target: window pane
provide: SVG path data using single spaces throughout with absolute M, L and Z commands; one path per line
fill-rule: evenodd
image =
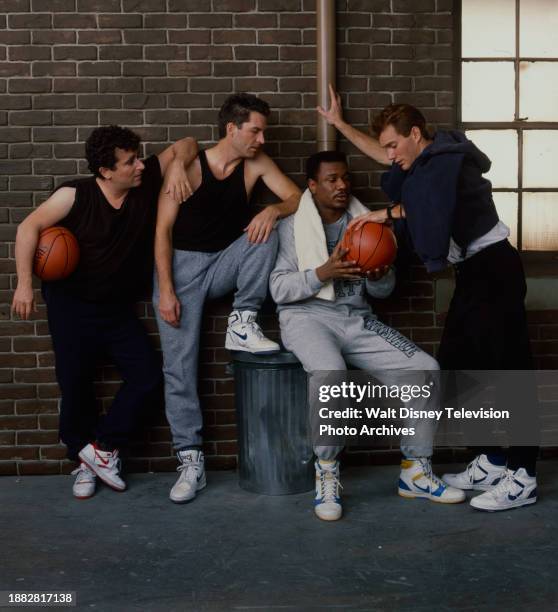
M 503 192 L 493 192 L 493 198 L 500 220 L 510 228 L 510 235 L 509 239 L 512 244 L 517 247 L 518 206 L 518 197 L 517 193 Z
M 523 186 L 540 188 L 545 187 L 558 188 L 558 174 L 556 171 L 556 161 L 558 158 L 558 130 L 524 130 L 523 135 Z
M 515 101 L 514 66 L 512 62 L 462 62 L 462 121 L 467 122 L 496 121 L 514 121 Z
M 520 7 L 520 57 L 558 57 L 558 38 L 556 34 L 558 30 L 558 2 L 554 0 L 521 0 Z
M 462 57 L 515 57 L 515 0 L 462 0 Z
M 558 250 L 558 193 L 534 193 L 524 192 L 523 197 L 523 209 L 522 213 L 523 235 L 523 242 L 522 246 L 524 250 L 545 251 Z
M 525 118 L 529 121 L 558 121 L 558 62 L 520 62 L 520 116 Z
M 496 188 L 510 188 L 517 187 L 518 165 L 518 139 L 517 132 L 513 130 L 471 130 L 466 133 L 468 138 L 472 140 L 478 148 L 484 152 L 491 159 L 492 165 L 490 171 L 484 175 L 488 179 L 492 182 L 492 186 Z

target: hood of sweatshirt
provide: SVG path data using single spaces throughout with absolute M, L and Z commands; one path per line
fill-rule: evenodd
M 421 158 L 426 162 L 426 159 L 437 155 L 450 153 L 465 154 L 469 160 L 476 164 L 482 173 L 486 173 L 491 167 L 491 162 L 487 155 L 480 151 L 474 143 L 465 136 L 462 132 L 454 130 L 438 131 L 434 136 L 432 144 L 425 148 L 417 160 Z

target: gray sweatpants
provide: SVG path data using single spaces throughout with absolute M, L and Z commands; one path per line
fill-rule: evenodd
M 173 259 L 173 275 L 175 292 L 181 305 L 180 326 L 176 329 L 161 319 L 158 309 L 159 289 L 155 274 L 153 301 L 163 350 L 166 415 L 171 429 L 175 450 L 202 445 L 201 429 L 203 424 L 197 388 L 198 360 L 200 328 L 205 300 L 221 297 L 236 289 L 233 302 L 233 309 L 238 310 L 258 311 L 267 294 L 268 280 L 277 252 L 277 235 L 274 230 L 265 244 L 251 244 L 244 234 L 224 250 L 214 253 L 174 250 Z
M 439 371 L 438 362 L 420 349 L 403 335 L 376 319 L 336 312 L 328 313 L 321 311 L 285 309 L 280 312 L 281 336 L 285 347 L 294 353 L 307 372 L 323 370 L 346 370 L 348 365 L 371 372 L 384 384 L 398 384 L 397 372 L 402 370 L 415 371 L 412 383 L 421 385 L 429 383 L 427 371 Z M 401 451 L 406 458 L 431 457 L 433 439 L 436 428 L 436 420 L 406 419 L 405 426 L 415 428 L 415 435 L 401 438 Z M 315 446 L 314 451 L 318 459 L 333 460 L 344 447 L 338 446 Z M 430 399 L 414 399 L 411 406 L 417 410 L 438 408 L 434 393 Z

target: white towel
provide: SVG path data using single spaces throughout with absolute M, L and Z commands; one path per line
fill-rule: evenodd
M 325 263 L 329 257 L 323 223 L 312 197 L 310 190 L 306 189 L 302 195 L 298 209 L 294 216 L 294 237 L 299 271 L 313 270 Z M 370 211 L 355 197 L 351 196 L 348 208 L 349 214 L 354 218 L 366 214 Z M 331 301 L 335 299 L 333 283 L 331 280 L 323 286 L 316 297 Z

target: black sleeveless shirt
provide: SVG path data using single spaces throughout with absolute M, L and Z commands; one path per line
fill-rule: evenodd
M 116 209 L 109 204 L 94 177 L 69 181 L 59 187 L 69 186 L 76 189 L 75 201 L 67 216 L 58 223 L 73 232 L 80 246 L 80 259 L 76 271 L 66 279 L 55 283 L 77 297 L 89 302 L 117 302 L 132 303 L 148 294 L 152 280 L 153 266 L 154 235 L 158 195 L 162 182 L 160 164 L 156 155 L 144 160 L 145 168 L 140 186 L 130 189 L 120 209 Z
M 208 165 L 205 150 L 200 150 L 199 155 L 202 177 L 200 186 L 188 199 L 181 204 L 173 229 L 173 248 L 181 250 L 209 252 L 217 252 L 225 249 L 242 235 L 244 229 L 249 223 L 253 215 L 253 209 L 248 200 L 244 177 L 244 159 L 239 163 L 228 177 L 222 180 L 216 179 Z

